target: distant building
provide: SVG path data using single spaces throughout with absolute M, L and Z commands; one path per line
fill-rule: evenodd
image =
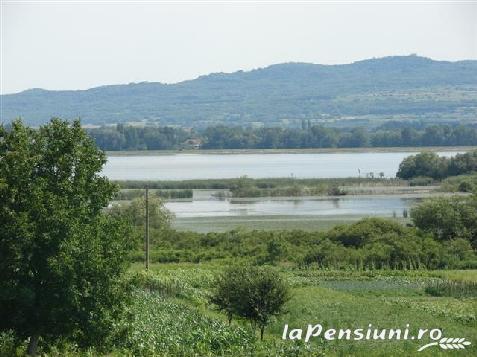
M 200 139 L 187 139 L 182 145 L 183 148 L 186 149 L 200 149 L 202 142 Z

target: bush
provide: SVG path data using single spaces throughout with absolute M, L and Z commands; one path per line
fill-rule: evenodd
M 327 234 L 331 241 L 342 243 L 344 246 L 361 247 L 365 244 L 378 239 L 387 233 L 395 233 L 402 236 L 407 230 L 399 223 L 389 220 L 381 218 L 366 218 L 350 225 L 344 225 L 338 226 L 330 230 Z
M 471 242 L 474 249 L 477 248 L 477 216 L 476 201 L 467 198 L 455 197 L 446 198 L 442 197 L 426 200 L 411 210 L 411 214 L 412 220 L 416 227 L 424 231 L 432 234 L 437 240 L 446 241 L 456 238 L 463 238 Z
M 263 340 L 264 329 L 269 323 L 271 318 L 283 312 L 283 307 L 289 296 L 289 290 L 288 286 L 276 271 L 268 267 L 244 266 L 235 266 L 227 269 L 217 278 L 216 289 L 213 294 L 211 300 L 219 309 L 226 312 L 230 322 L 233 315 L 249 320 L 253 328 L 259 327 L 261 340 Z
M 465 181 L 460 182 L 458 186 L 458 191 L 461 192 L 474 192 L 472 191 L 476 188 L 475 187 L 474 183 L 469 180 L 465 180 Z
M 13 330 L 8 330 L 4 331 L 0 331 L 0 356 L 16 356 L 17 354 L 16 350 L 17 348 L 18 342 L 15 335 Z

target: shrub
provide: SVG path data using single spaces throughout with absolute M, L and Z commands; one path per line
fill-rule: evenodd
M 289 287 L 276 271 L 268 267 L 244 266 L 235 266 L 227 269 L 217 279 L 216 289 L 212 295 L 211 302 L 218 306 L 219 309 L 225 311 L 230 321 L 233 315 L 237 315 L 250 321 L 253 328 L 258 327 L 260 330 L 260 336 L 262 341 L 265 328 L 273 317 L 283 312 L 283 307 L 289 296 Z
M 477 216 L 476 203 L 472 200 L 466 198 L 456 197 L 447 198 L 441 197 L 427 200 L 423 202 L 411 210 L 411 214 L 412 220 L 416 227 L 424 231 L 432 234 L 438 240 L 445 241 L 457 238 L 463 238 L 470 241 L 473 244 L 474 250 L 477 246 Z
M 475 188 L 475 186 L 473 182 L 469 180 L 465 180 L 465 181 L 460 182 L 458 186 L 458 191 L 461 192 L 473 192 L 473 191 Z
M 380 239 L 385 233 L 395 233 L 402 236 L 406 230 L 401 224 L 390 220 L 379 218 L 366 218 L 350 225 L 344 225 L 338 226 L 330 230 L 327 234 L 330 240 L 341 243 L 345 246 L 360 247 L 369 242 Z

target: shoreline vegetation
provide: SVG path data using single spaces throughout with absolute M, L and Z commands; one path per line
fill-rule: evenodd
M 271 199 L 315 199 L 345 196 L 375 196 L 398 195 L 402 196 L 429 195 L 433 193 L 440 194 L 447 192 L 459 192 L 460 182 L 458 177 L 449 178 L 443 181 L 425 180 L 421 178 L 414 180 L 407 180 L 383 178 L 302 179 L 286 178 L 256 179 L 243 177 L 235 179 L 212 179 L 175 181 L 171 180 L 143 181 L 124 180 L 113 181 L 120 186 L 120 190 L 115 199 L 121 201 L 134 199 L 143 195 L 143 191 L 147 187 L 153 195 L 167 201 L 194 199 L 203 200 L 221 200 L 225 199 L 240 200 L 260 199 L 264 198 Z M 469 180 L 475 176 L 467 175 L 461 179 Z
M 378 147 L 400 147 L 451 146 L 462 145 L 473 146 L 477 145 L 477 128 L 471 124 L 462 125 L 461 123 L 425 125 L 420 122 L 405 121 L 395 122 L 389 122 L 378 127 L 371 128 L 366 126 L 340 127 L 326 126 L 322 123 L 318 124 L 303 120 L 300 127 L 264 126 L 228 126 L 222 125 L 210 126 L 204 129 L 193 127 L 146 125 L 142 126 L 134 126 L 123 123 L 111 126 L 106 126 L 94 129 L 87 129 L 88 134 L 94 139 L 98 147 L 104 150 L 156 150 L 179 149 L 295 149 L 318 148 L 355 148 Z

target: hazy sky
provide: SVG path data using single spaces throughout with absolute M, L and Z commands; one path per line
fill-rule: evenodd
M 146 81 L 175 82 L 214 72 L 230 72 L 242 69 L 246 70 L 281 62 L 298 61 L 328 64 L 347 63 L 366 58 L 415 53 L 435 59 L 448 60 L 477 59 L 477 1 L 458 2 L 374 1 L 361 2 L 285 1 L 173 1 L 168 2 L 150 1 L 40 1 L 0 0 L 2 12 L 1 17 L 1 93 L 11 93 L 30 88 L 63 89 L 83 89 L 101 85 Z

